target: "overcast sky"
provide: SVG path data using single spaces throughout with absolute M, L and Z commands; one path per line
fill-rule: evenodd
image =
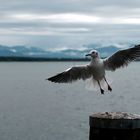
M 64 48 L 68 47 L 70 48 L 81 47 L 85 44 L 88 44 L 98 42 L 113 42 L 111 43 L 127 42 L 140 43 L 140 0 L 77 0 L 0 0 L 0 44 L 9 45 L 23 45 L 41 47 L 48 49 L 53 48 Z

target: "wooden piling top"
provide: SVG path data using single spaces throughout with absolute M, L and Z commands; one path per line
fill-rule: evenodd
M 91 115 L 89 121 L 90 127 L 98 128 L 113 129 L 140 129 L 140 115 L 132 114 L 130 114 L 122 112 L 107 112 L 103 113 L 98 113 Z

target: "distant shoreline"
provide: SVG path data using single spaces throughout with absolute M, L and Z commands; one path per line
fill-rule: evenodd
M 46 62 L 44 61 L 48 62 L 46 61 L 53 61 L 51 62 L 56 61 L 88 61 L 91 59 L 85 58 L 44 58 L 30 57 L 22 57 L 8 56 L 9 57 L 5 56 L 0 56 L 0 62 L 17 62 L 15 61 L 20 62 L 27 62 L 25 61 L 30 62 Z
M 57 62 L 61 61 L 59 62 L 63 61 L 61 62 L 66 61 L 66 62 L 69 61 L 90 61 L 90 59 L 86 58 L 44 58 L 30 57 L 22 57 L 18 56 L 20 57 L 10 56 L 6 57 L 8 56 L 0 56 L 0 62 Z M 138 61 L 140 61 L 140 59 L 135 60 Z

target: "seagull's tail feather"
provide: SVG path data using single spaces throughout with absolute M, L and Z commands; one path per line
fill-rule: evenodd
M 92 78 L 94 77 L 92 77 L 86 80 L 86 89 L 92 91 L 97 91 L 99 88 L 98 82 L 97 81 Z
M 86 89 L 92 91 L 96 91 L 100 90 L 98 83 L 95 79 L 92 78 L 94 77 L 91 78 L 87 80 L 86 81 Z M 100 79 L 100 84 L 101 86 L 104 90 L 108 90 L 108 86 L 104 79 L 102 79 L 101 81 Z M 111 85 L 113 81 L 112 79 L 107 77 L 108 84 Z

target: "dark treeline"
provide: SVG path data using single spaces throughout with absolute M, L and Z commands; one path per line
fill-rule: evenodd
M 24 61 L 34 62 L 39 61 L 37 62 L 50 61 L 88 61 L 91 59 L 87 58 L 44 58 L 30 57 L 22 57 L 8 56 L 9 57 L 5 56 L 0 56 L 0 62 L 9 62 L 16 61 L 23 62 L 21 61 L 25 62 Z M 140 59 L 135 60 L 138 61 L 140 61 Z
M 89 59 L 85 58 L 44 58 L 30 57 L 22 57 L 8 56 L 9 57 L 4 56 L 0 56 L 0 60 L 1 62 L 4 61 L 10 62 L 11 60 L 11 62 L 14 61 L 41 61 L 39 62 L 44 61 L 89 61 Z

